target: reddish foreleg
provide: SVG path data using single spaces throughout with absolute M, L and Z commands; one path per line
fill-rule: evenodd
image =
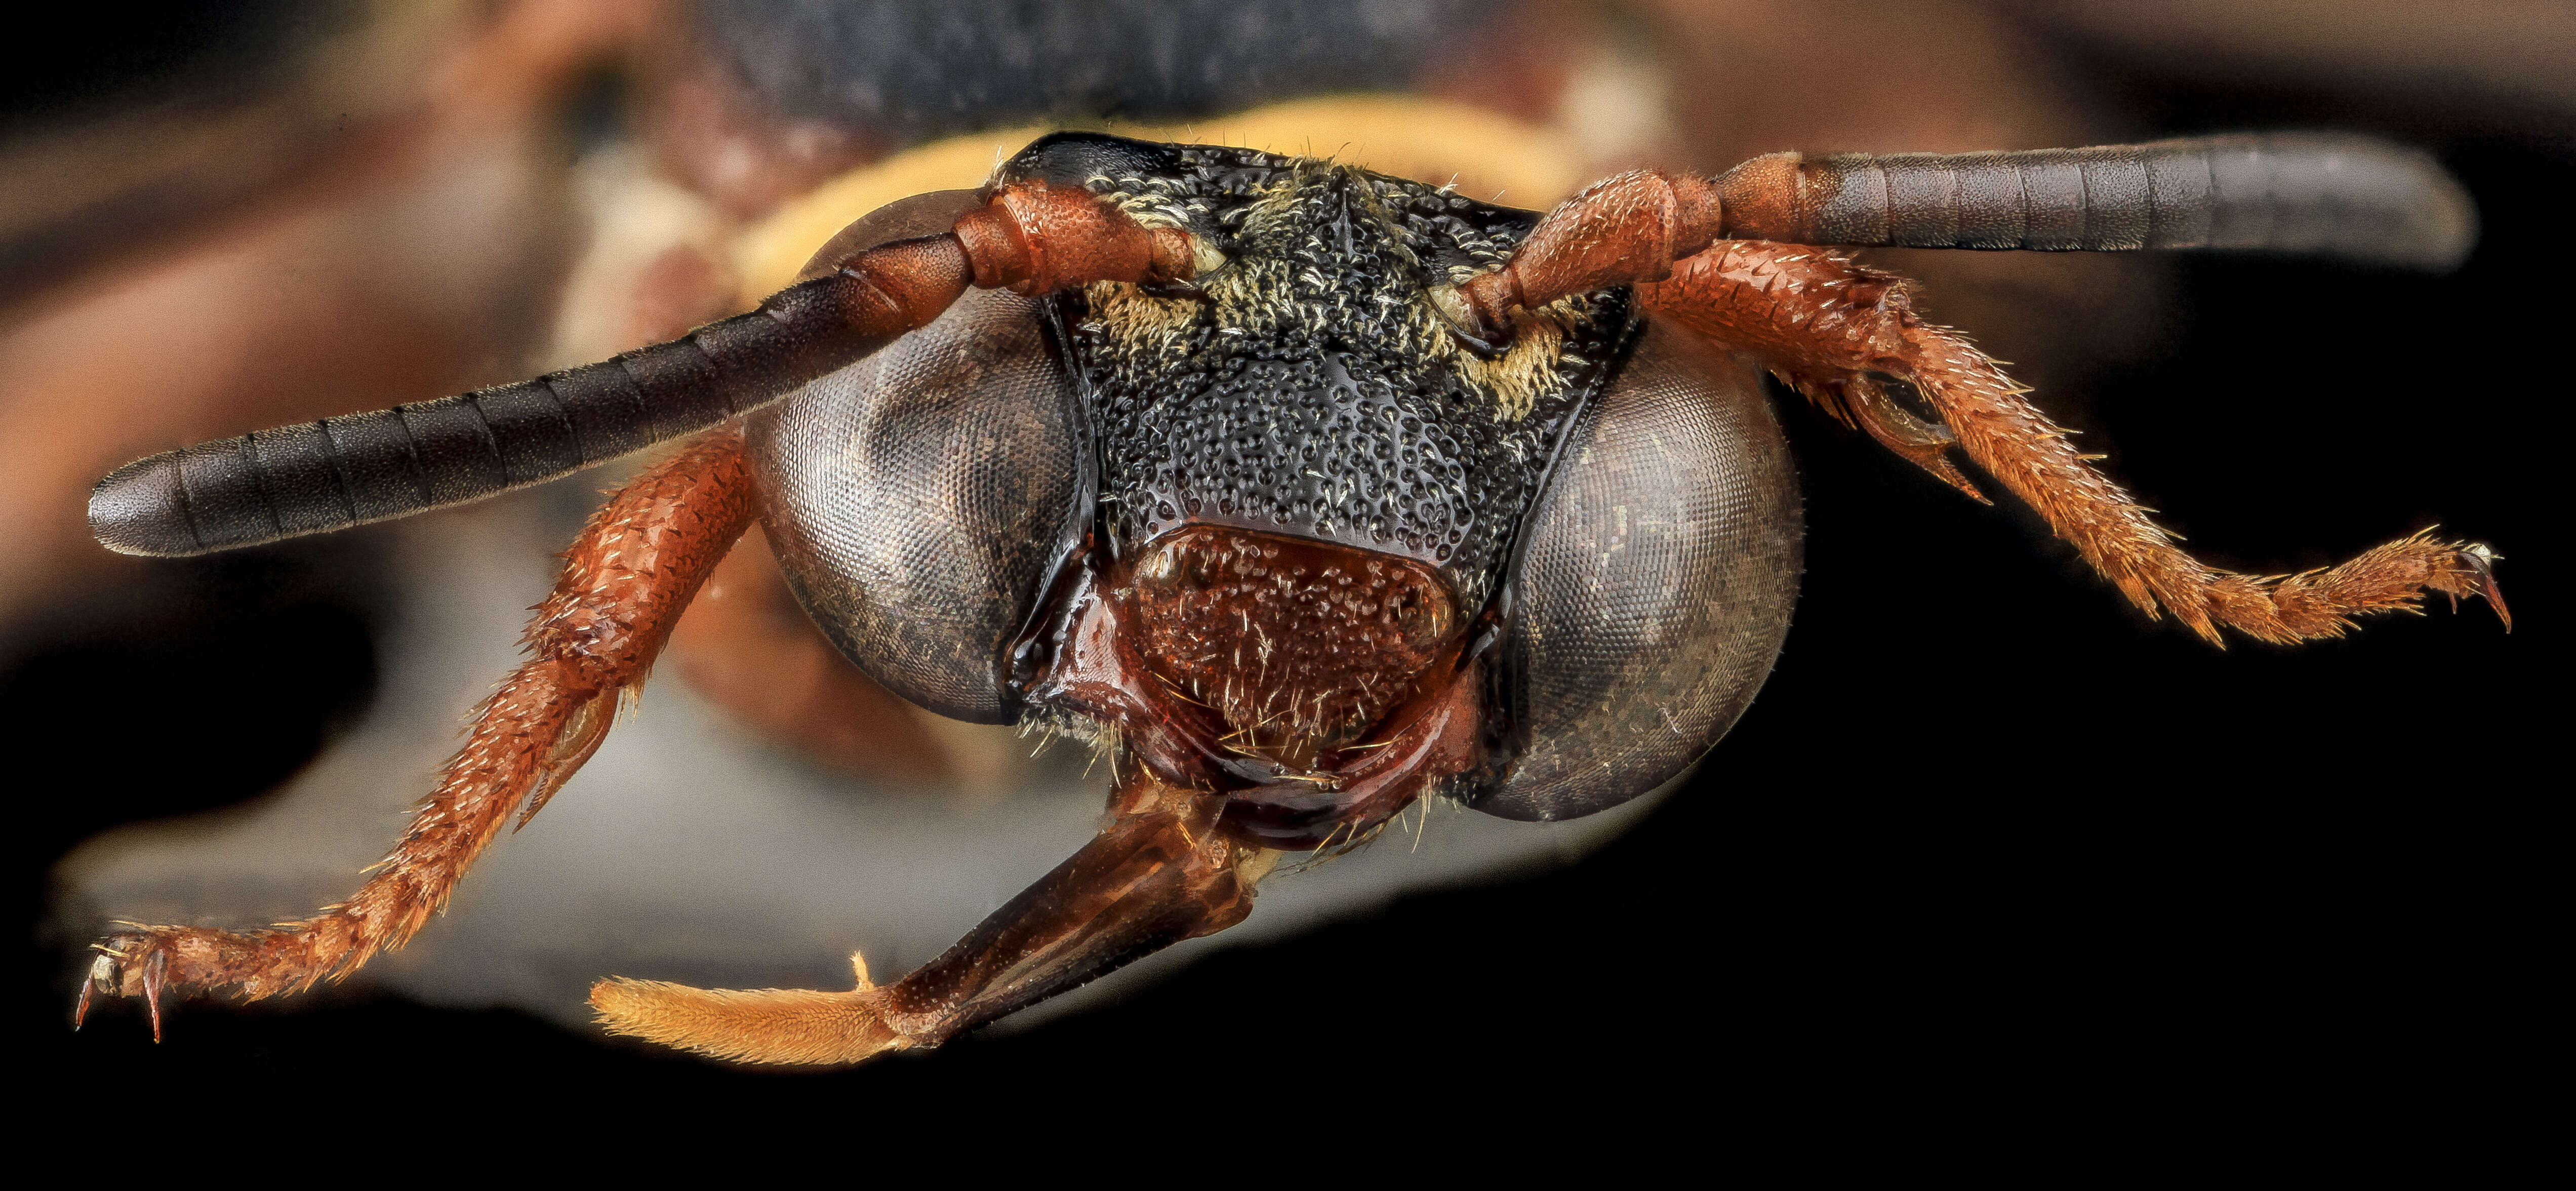
M 346 975 L 380 950 L 401 945 L 442 906 L 467 867 L 515 813 L 523 823 L 591 755 L 608 729 L 619 696 L 638 687 L 681 612 L 753 518 L 754 501 L 737 428 L 715 429 L 625 488 L 602 510 L 568 554 L 565 572 L 529 633 L 532 656 L 477 713 L 469 737 L 402 839 L 355 896 L 308 919 L 248 932 L 137 924 L 100 942 L 76 1010 L 76 1022 L 97 993 L 145 997 L 157 1037 L 164 991 L 193 990 L 257 1000 Z M 969 284 L 1043 294 L 1105 279 L 1144 282 L 1188 279 L 1208 257 L 1185 231 L 1141 226 L 1082 189 L 1029 181 L 1010 185 L 956 216 L 951 232 L 870 246 L 822 273 L 830 316 L 819 321 L 811 300 L 769 313 L 765 321 L 819 335 L 836 329 L 883 340 L 930 322 Z M 791 335 L 781 344 L 758 316 L 701 328 L 699 353 L 735 361 L 740 375 L 715 377 L 724 409 L 734 412 L 784 393 L 814 374 L 813 345 Z M 145 553 L 194 553 L 209 545 L 192 537 L 184 548 L 140 550 Z
M 193 991 L 257 1000 L 345 976 L 380 950 L 402 946 L 445 903 L 465 871 L 513 818 L 524 823 L 593 753 L 610 728 L 620 695 L 638 689 L 673 626 L 705 578 L 751 522 L 755 505 L 737 430 L 727 427 L 698 438 L 621 489 L 595 516 L 571 548 L 554 592 L 538 607 L 528 635 L 530 658 L 476 711 L 465 744 L 443 769 L 435 792 L 419 805 L 403 838 L 352 897 L 307 919 L 244 932 L 174 926 L 137 926 L 104 939 L 79 999 L 83 1015 L 94 993 L 145 997 L 157 1041 L 164 993 Z
M 1639 286 L 1642 301 L 1659 315 L 1719 341 L 1752 350 L 1789 384 L 1838 412 L 1863 421 L 1884 443 L 1921 427 L 1880 391 L 1878 376 L 1898 377 L 1919 389 L 1968 458 L 2034 509 L 2095 568 L 2152 617 L 2162 607 L 2213 644 L 2223 624 L 2266 642 L 2285 643 L 2339 636 L 2358 614 L 2415 609 L 2424 591 L 2485 598 L 2510 625 L 2485 546 L 2417 535 L 2379 546 L 2335 567 L 2288 576 L 2256 577 L 2214 569 L 2185 554 L 2120 487 L 2097 470 L 1988 358 L 1955 332 L 1928 324 L 1911 313 L 1904 282 L 1819 249 L 1757 241 L 1723 241 L 1678 265 L 1669 280 Z M 1939 440 L 1916 434 L 1907 456 L 1965 487 L 1941 456 Z
M 2202 638 L 2218 643 L 2220 623 L 2267 642 L 2292 642 L 2340 635 L 2358 614 L 2416 608 L 2424 591 L 2485 597 L 2510 626 L 2487 547 L 2418 535 L 2379 546 L 2333 568 L 2287 576 L 2253 577 L 2210 568 L 2181 551 L 2118 486 L 2094 468 L 1991 361 L 1955 332 L 1926 323 L 1912 312 L 1904 282 L 1822 249 L 1767 241 L 1718 239 L 1761 207 L 1760 177 L 1715 180 L 1641 171 L 1601 182 L 1542 219 L 1505 268 L 1463 284 L 1460 294 L 1486 331 L 1501 332 L 1513 307 L 1539 307 L 1566 295 L 1618 284 L 1635 284 L 1642 304 L 1661 318 L 1761 357 L 1778 376 L 1838 416 L 1862 425 L 1880 442 L 1975 497 L 1979 493 L 1945 458 L 1951 444 L 2043 516 L 2053 529 L 2150 616 L 2168 609 Z M 1880 385 L 1889 375 L 1915 385 L 1939 416 L 1940 427 L 1913 419 Z

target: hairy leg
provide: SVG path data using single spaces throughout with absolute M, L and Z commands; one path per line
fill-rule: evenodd
M 523 825 L 590 756 L 609 730 L 620 696 L 638 689 L 682 610 L 753 519 L 754 502 L 737 431 L 725 427 L 700 438 L 625 486 L 598 512 L 568 552 L 555 590 L 537 608 L 527 639 L 530 656 L 475 713 L 465 744 L 443 769 L 434 793 L 419 804 L 403 837 L 352 897 L 303 920 L 245 932 L 136 924 L 101 941 L 77 1011 L 84 1016 L 93 994 L 146 997 L 158 1039 L 163 993 L 194 991 L 257 1000 L 344 976 L 379 951 L 400 946 L 443 906 L 467 867 L 515 816 Z
M 847 1064 L 892 1050 L 936 1044 L 1087 981 L 1156 949 L 1230 927 L 1250 913 L 1255 886 L 1282 854 L 1240 839 L 1219 822 L 1225 796 L 1169 785 L 1130 761 L 1112 799 L 1113 821 L 1076 854 L 998 910 L 948 951 L 890 986 L 872 985 L 863 960 L 853 955 L 858 985 L 848 993 L 780 989 L 712 990 L 612 977 L 593 986 L 591 1002 L 609 1030 L 733 1061 L 787 1064 Z
M 2270 643 L 2340 636 L 2361 613 L 2415 609 L 2424 591 L 2483 596 L 2510 625 L 2485 546 L 2418 535 L 2381 545 L 2333 568 L 2287 576 L 2255 577 L 2210 568 L 2184 553 L 2119 486 L 2094 468 L 1998 368 L 1962 336 L 1914 316 L 1903 281 L 1819 248 L 1741 240 L 1718 242 L 1674 265 L 1669 279 L 1639 284 L 1640 297 L 1659 317 L 1761 356 L 1784 381 L 1937 475 L 1976 496 L 1942 453 L 1947 438 L 2001 485 L 2038 511 L 2054 530 L 2151 617 L 2166 609 L 2203 638 L 2219 644 L 2221 624 Z M 1945 426 L 1925 426 L 1887 398 L 1878 378 L 1891 375 L 1917 387 Z

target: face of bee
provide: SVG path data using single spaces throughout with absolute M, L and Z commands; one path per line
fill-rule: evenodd
M 888 687 L 941 714 L 1000 723 L 1031 716 L 1084 738 L 1117 740 L 1166 778 L 1286 798 L 1285 785 L 1313 784 L 1316 807 L 1417 752 L 1478 807 L 1515 818 L 1571 818 L 1650 790 L 1704 752 L 1757 689 L 1779 644 L 1796 578 L 1797 513 L 1784 447 L 1750 367 L 1642 327 L 1623 288 L 1584 294 L 1520 314 L 1507 351 L 1470 340 L 1443 311 L 1458 282 L 1504 259 L 1537 218 L 1344 165 L 1236 150 L 1060 133 L 1006 163 L 996 182 L 1086 187 L 1140 223 L 1188 233 L 1197 268 L 1185 283 L 1103 284 L 1035 300 L 997 291 L 963 297 L 939 322 L 752 420 L 747 434 L 780 562 L 815 618 L 846 654 Z M 1452 720 L 1509 733 L 1471 746 L 1422 736 Z
M 1627 303 L 1615 294 L 1568 303 L 1504 356 L 1481 355 L 1462 341 L 1444 307 L 1457 282 L 1501 263 L 1535 217 L 1345 165 L 1230 149 L 1142 144 L 1094 135 L 1041 140 L 1003 174 L 1077 180 L 1143 224 L 1188 230 L 1199 245 L 1200 271 L 1186 286 L 1095 285 L 1056 304 L 1100 441 L 1102 519 L 1134 585 L 1141 654 L 1180 697 L 1214 710 L 1232 746 L 1304 770 L 1365 735 L 1409 696 L 1499 587 L 1511 544 L 1571 418 L 1625 340 Z
M 1479 610 L 1495 590 L 1510 544 L 1572 415 L 1625 346 L 1629 317 L 1624 294 L 1587 295 L 1544 313 L 1506 356 L 1485 357 L 1461 341 L 1441 305 L 1459 280 L 1501 263 L 1536 217 L 1344 165 L 1230 149 L 1149 145 L 1092 135 L 1043 139 L 1006 168 L 1005 177 L 1060 174 L 1105 195 L 1138 221 L 1189 230 L 1208 264 L 1182 293 L 1103 283 L 1059 302 L 1102 445 L 1102 498 L 1117 553 L 1132 558 L 1161 536 L 1194 525 L 1227 526 L 1414 559 L 1442 578 L 1463 611 Z

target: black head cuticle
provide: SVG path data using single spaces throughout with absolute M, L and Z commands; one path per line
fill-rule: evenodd
M 1570 303 L 1561 330 L 1526 353 L 1462 330 L 1435 306 L 1429 289 L 1499 266 L 1535 222 L 1536 214 L 1476 203 L 1443 189 L 1325 162 L 1219 147 L 1146 145 L 1093 134 L 1060 134 L 1037 143 L 1004 168 L 1010 176 L 1084 176 L 1095 191 L 1145 217 L 1175 222 L 1228 256 L 1223 272 L 1196 279 L 1194 295 L 1106 285 L 1058 299 L 1095 404 L 1107 520 L 1121 556 L 1185 522 L 1232 524 L 1419 558 L 1440 568 L 1470 607 L 1490 596 L 1513 535 L 1582 396 L 1613 368 L 1630 314 L 1624 290 Z

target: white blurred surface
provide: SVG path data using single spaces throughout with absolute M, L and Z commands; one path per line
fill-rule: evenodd
M 723 721 L 680 682 L 657 681 L 589 763 L 525 829 L 503 837 L 466 878 L 450 908 L 402 951 L 378 958 L 355 977 L 437 1006 L 515 1006 L 573 1026 L 588 1023 L 587 986 L 611 973 L 719 987 L 849 987 L 848 953 L 862 951 L 878 981 L 891 980 L 937 954 L 1004 901 L 1068 856 L 1098 827 L 1106 791 L 1104 772 L 1083 776 L 1087 750 L 1062 740 L 1020 770 L 1014 794 L 977 798 L 933 790 L 876 788 L 808 764 Z M 56 870 L 65 914 L 99 916 L 64 928 L 94 934 L 109 917 L 243 927 L 302 916 L 349 893 L 398 835 L 404 813 L 457 742 L 462 714 L 514 665 L 526 609 L 544 595 L 572 505 L 596 477 L 394 525 L 400 597 L 380 638 L 382 687 L 361 721 L 283 788 L 244 807 L 113 830 L 76 848 Z M 1224 934 L 1180 946 L 1015 1019 L 1038 1020 L 1116 995 L 1215 947 L 1280 937 L 1338 917 L 1365 914 L 1404 892 L 1501 876 L 1572 859 L 1635 821 L 1653 799 L 1557 825 L 1508 822 L 1445 805 L 1419 811 L 1355 854 L 1268 880 L 1249 921 Z

